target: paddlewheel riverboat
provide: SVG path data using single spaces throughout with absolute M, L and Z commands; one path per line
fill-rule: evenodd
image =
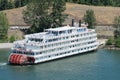
M 95 50 L 98 48 L 97 35 L 95 31 L 95 29 L 88 29 L 86 24 L 79 24 L 75 23 L 71 26 L 66 26 L 55 28 L 51 28 L 47 29 L 46 28 L 44 32 L 37 33 L 26 35 L 25 34 L 25 39 L 20 41 L 15 41 L 14 44 L 13 48 L 11 49 L 11 53 L 8 60 L 10 64 L 24 65 L 25 64 L 35 64 L 47 61 L 56 59 L 65 57 L 70 56 L 87 52 Z

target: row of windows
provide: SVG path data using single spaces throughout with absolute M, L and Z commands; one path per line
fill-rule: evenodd
M 77 33 L 78 32 L 86 31 L 86 28 L 82 28 L 84 29 L 77 29 Z
M 58 49 L 53 49 L 46 51 L 41 52 L 37 52 L 36 55 L 47 53 L 55 52 L 63 50 L 68 50 L 71 48 L 77 47 L 81 45 L 86 45 L 88 43 L 81 43 L 83 44 L 78 44 L 74 45 L 67 47 L 69 46 L 65 47 L 57 48 Z M 22 51 L 14 50 L 11 52 L 21 54 L 31 55 L 35 55 L 36 54 L 32 52 L 28 52 Z M 55 54 L 56 56 L 68 53 L 71 53 L 69 51 L 68 52 L 57 54 Z M 95 45 L 96 46 L 91 46 L 91 48 L 97 46 Z M 73 50 L 72 52 L 76 51 L 77 50 Z M 83 50 L 83 49 L 84 48 L 80 49 Z M 93 43 L 92 41 L 91 43 Z M 86 49 L 85 47 L 84 49 Z M 89 47 L 88 46 L 88 48 L 89 48 Z
M 65 30 L 63 31 L 47 31 L 49 35 L 50 34 L 55 34 L 53 35 L 57 36 L 61 34 L 63 34 L 70 33 L 68 34 L 72 33 L 73 30 Z
M 70 41 L 61 42 L 52 44 L 45 45 L 44 48 L 48 48 L 57 46 L 62 45 L 70 44 L 70 43 L 83 41 L 88 40 L 90 40 L 96 38 L 96 36 L 92 36 L 94 37 L 89 37 L 85 38 L 77 39 Z M 44 46 L 40 46 L 41 50 L 43 47 Z
M 45 41 L 42 39 L 38 39 L 34 38 L 36 39 L 33 38 L 29 39 L 30 41 L 41 42 L 47 42 L 45 43 L 49 42 L 53 42 L 61 40 L 65 40 L 69 38 L 76 38 L 84 36 L 86 36 L 91 35 L 96 33 L 94 32 L 90 32 L 92 33 L 87 33 L 74 35 L 70 36 L 62 37 L 53 39 L 49 39 Z
M 94 32 L 90 33 L 79 34 L 70 36 L 68 36 L 59 38 L 51 39 L 50 39 L 45 42 L 53 42 L 61 40 L 64 40 L 70 38 L 76 38 L 84 36 L 86 36 L 91 35 L 96 33 Z
M 34 55 L 34 53 L 32 52 L 23 51 L 17 50 L 13 50 L 12 53 L 23 54 L 30 55 Z
M 52 50 L 49 50 L 51 52 L 56 51 L 50 48 L 53 48 L 53 47 L 56 48 L 57 47 L 58 49 L 57 50 L 61 50 L 64 49 L 65 47 L 62 48 L 58 48 L 58 47 L 60 47 L 60 46 L 68 45 L 69 46 L 71 44 L 72 46 L 75 46 L 76 43 L 75 42 L 81 42 L 81 41 L 90 40 L 89 38 L 95 38 L 95 36 L 92 37 L 82 38 L 81 39 L 76 39 L 71 41 L 65 41 L 65 42 L 61 42 L 61 43 L 49 44 L 49 45 L 39 46 L 38 49 L 40 48 L 40 49 L 45 49 L 45 48 L 48 48 Z M 82 44 L 78 44 L 79 46 L 82 46 L 82 45 L 92 44 L 94 41 L 91 42 L 88 42 L 88 43 L 82 43 Z M 28 52 L 18 52 L 18 53 L 24 53 L 24 54 L 35 55 L 33 53 L 28 53 Z M 48 52 L 36 53 L 38 56 L 39 54 L 46 53 Z M 74 45 L 72 45 L 71 43 L 73 43 Z M 75 44 L 74 43 L 75 43 Z M 35 47 L 35 46 L 34 46 Z M 37 47 L 37 46 L 36 46 Z M 37 48 L 36 48 L 37 49 Z
M 39 53 L 36 53 L 36 55 L 42 54 L 51 53 L 64 50 L 70 50 L 72 48 L 82 46 L 90 44 L 95 43 L 95 41 L 91 41 L 91 42 L 82 43 L 76 44 L 72 45 L 74 44 L 66 46 L 63 47 L 57 48 L 56 48 L 48 50 L 43 51 Z
M 42 42 L 43 40 L 43 39 L 31 38 L 28 40 L 38 42 Z
M 61 31 L 47 31 L 49 35 L 50 34 L 55 34 L 53 35 L 57 36 L 61 34 L 67 34 L 68 33 L 69 34 L 75 31 L 80 32 L 82 32 L 86 31 L 86 28 L 81 28 L 83 29 L 76 29 L 78 30 L 75 29 L 71 30 L 73 29 Z
M 49 58 L 58 56 L 66 54 L 68 54 L 70 51 L 66 52 L 57 54 L 55 54 L 44 56 L 37 58 L 35 59 L 38 60 Z
M 54 54 L 50 55 L 44 56 L 37 58 L 36 59 L 36 60 L 40 60 L 48 58 L 54 57 L 66 54 L 69 54 L 74 52 L 78 52 L 79 54 L 80 51 L 84 51 L 89 49 L 92 48 L 96 47 L 98 45 L 94 45 L 94 46 L 84 48 L 72 50 L 66 52 Z

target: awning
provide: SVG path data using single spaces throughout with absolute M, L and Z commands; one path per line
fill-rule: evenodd
M 13 64 L 24 64 L 27 60 L 27 56 L 22 54 L 11 54 L 9 60 L 10 63 Z

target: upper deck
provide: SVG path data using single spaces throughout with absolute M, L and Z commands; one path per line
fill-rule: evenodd
M 34 50 L 32 49 L 37 49 L 38 48 L 39 49 L 38 45 L 39 46 L 40 46 L 44 44 L 50 44 L 48 43 L 59 41 L 65 38 L 65 36 L 67 40 L 68 36 L 72 36 L 77 34 L 81 34 L 95 32 L 95 30 L 93 29 L 88 29 L 86 26 L 82 27 L 73 27 L 66 25 L 68 26 L 65 26 L 57 28 L 53 28 L 45 29 L 44 32 L 37 33 L 26 35 L 25 34 L 25 39 L 22 41 L 17 41 L 13 43 L 18 46 L 15 47 L 23 47 L 30 50 L 30 49 Z
M 25 36 L 26 39 L 43 39 L 52 37 L 57 36 L 69 34 L 74 33 L 84 32 L 88 31 L 87 27 L 72 27 L 68 25 L 66 26 L 55 28 L 53 28 L 45 29 L 45 32 L 37 33 L 26 35 Z

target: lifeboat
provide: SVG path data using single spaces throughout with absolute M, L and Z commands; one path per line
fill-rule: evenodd
M 28 57 L 26 55 L 22 54 L 11 54 L 9 58 L 9 63 L 12 64 L 24 65 L 25 64 L 30 64 L 34 63 L 35 59 L 34 61 L 34 58 Z

